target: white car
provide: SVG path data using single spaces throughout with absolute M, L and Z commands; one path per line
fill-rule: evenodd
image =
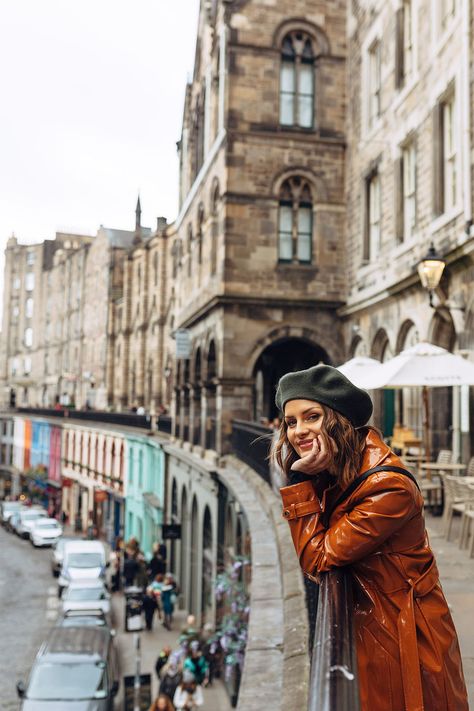
M 107 565 L 105 547 L 100 541 L 80 540 L 70 541 L 64 546 L 63 559 L 58 580 L 58 594 L 61 598 L 62 591 L 69 586 L 70 582 L 78 582 L 82 580 L 96 580 L 105 583 Z
M 106 619 L 110 620 L 111 607 L 110 596 L 102 581 L 96 580 L 82 580 L 70 583 L 68 587 L 64 591 L 62 598 L 62 611 L 64 615 L 79 610 L 85 612 L 98 611 L 102 612 Z
M 62 536 L 62 528 L 55 518 L 45 518 L 41 517 L 34 521 L 30 534 L 30 538 L 32 545 L 36 547 L 43 546 L 51 546 Z
M 63 536 L 54 543 L 53 548 L 51 559 L 51 569 L 53 576 L 58 577 L 61 569 L 64 555 L 64 551 L 66 544 L 72 541 L 76 541 L 79 539 L 70 537 Z
M 40 518 L 47 518 L 48 516 L 47 512 L 40 509 L 28 508 L 28 509 L 20 511 L 19 515 L 19 519 L 16 527 L 16 531 L 20 537 L 29 538 L 33 526 L 36 520 Z

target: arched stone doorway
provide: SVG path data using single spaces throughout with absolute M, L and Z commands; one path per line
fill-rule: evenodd
M 441 449 L 452 449 L 453 402 L 453 388 L 449 387 L 432 388 L 430 394 L 431 445 L 434 456 Z M 456 333 L 454 324 L 448 309 L 443 308 L 436 311 L 430 324 L 431 343 L 452 352 L 456 343 Z
M 214 572 L 213 569 L 213 531 L 211 515 L 208 505 L 206 506 L 204 514 L 203 522 L 202 569 L 202 575 L 201 616 L 201 624 L 211 620 L 212 611 L 213 607 L 212 594 Z
M 393 389 L 382 389 L 371 392 L 374 406 L 373 421 L 376 426 L 380 428 L 385 436 L 392 436 L 393 430 L 395 419 L 395 394 Z M 381 328 L 377 332 L 372 343 L 371 356 L 383 363 L 389 360 L 393 357 L 393 353 L 388 336 L 385 329 Z
M 179 581 L 182 593 L 186 604 L 188 587 L 188 548 L 189 534 L 188 527 L 189 523 L 188 506 L 188 500 L 186 487 L 183 487 L 181 497 L 181 532 L 180 555 L 180 577 Z
M 199 577 L 199 573 L 200 563 L 199 558 L 200 544 L 199 525 L 198 504 L 195 495 L 192 502 L 191 519 L 191 543 L 190 570 L 191 574 L 190 581 L 190 604 L 189 608 L 191 613 L 198 616 L 200 611 L 199 606 Z
M 299 338 L 286 338 L 278 340 L 266 347 L 257 360 L 253 371 L 254 383 L 253 412 L 254 420 L 258 422 L 267 420 L 271 422 L 279 413 L 274 401 L 278 381 L 285 373 L 305 369 L 320 363 L 331 363 L 328 354 L 321 346 Z

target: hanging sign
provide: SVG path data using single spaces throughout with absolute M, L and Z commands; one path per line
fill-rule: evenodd
M 181 524 L 171 524 L 167 525 L 163 524 L 162 527 L 162 537 L 165 541 L 166 539 L 171 540 L 176 540 L 181 539 Z
M 191 335 L 189 329 L 179 329 L 175 332 L 176 352 L 176 358 L 185 360 L 190 358 L 191 354 Z

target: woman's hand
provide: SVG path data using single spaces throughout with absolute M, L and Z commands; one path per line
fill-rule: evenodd
M 323 471 L 328 469 L 332 458 L 332 454 L 328 449 L 324 438 L 320 434 L 312 441 L 312 448 L 310 452 L 294 462 L 291 467 L 291 471 L 298 471 L 308 475 L 315 475 Z

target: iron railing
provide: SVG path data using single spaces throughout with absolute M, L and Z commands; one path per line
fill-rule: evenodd
M 54 417 L 75 419 L 127 426 L 147 429 L 151 429 L 151 417 L 148 415 L 138 415 L 134 413 L 121 413 L 90 410 L 78 410 L 65 407 L 61 410 L 57 409 L 20 407 L 17 410 L 18 413 L 36 415 L 46 417 Z
M 269 484 L 271 484 L 270 470 L 270 466 L 268 458 L 272 439 L 273 431 L 269 428 L 261 425 L 257 423 L 239 420 L 232 420 L 232 446 L 234 454 L 248 465 L 255 471 Z
M 321 575 L 320 587 L 312 656 L 308 711 L 359 711 L 360 707 L 356 651 L 353 624 L 352 577 L 348 569 L 340 568 Z

